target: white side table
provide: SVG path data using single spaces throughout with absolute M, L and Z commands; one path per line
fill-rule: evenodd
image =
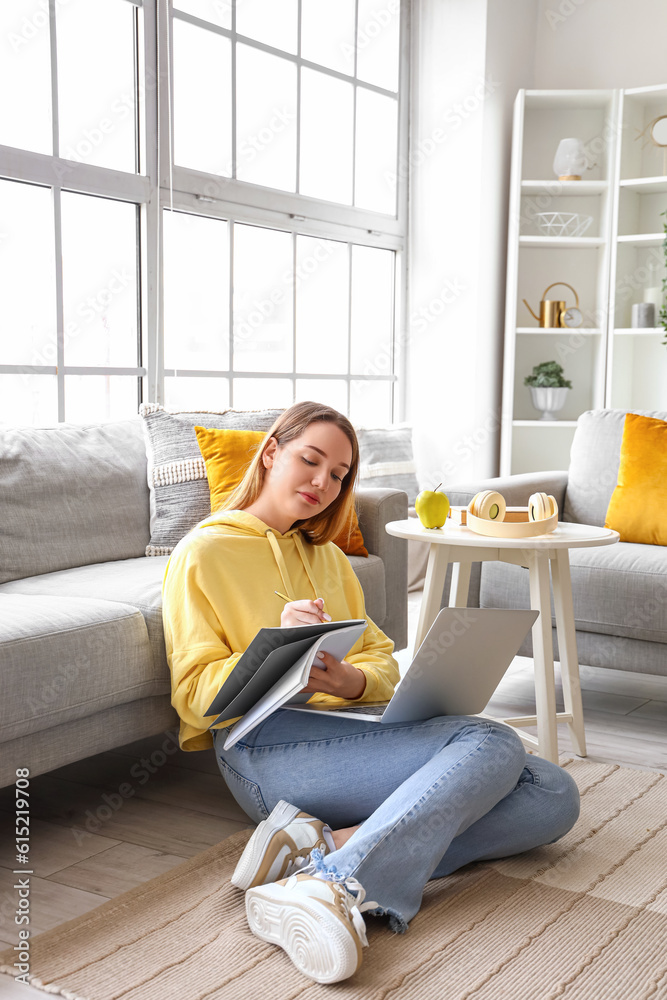
M 472 562 L 496 560 L 528 567 L 530 575 L 530 606 L 540 613 L 532 629 L 536 704 L 536 715 L 509 718 L 502 721 L 515 727 L 537 724 L 538 737 L 519 731 L 523 742 L 548 760 L 558 763 L 557 721 L 567 721 L 577 755 L 586 756 L 586 748 L 568 552 L 570 548 L 613 544 L 619 540 L 619 533 L 610 529 L 580 524 L 560 522 L 553 533 L 521 539 L 499 539 L 480 535 L 465 526 L 456 525 L 449 518 L 444 528 L 426 529 L 415 518 L 386 523 L 387 532 L 398 537 L 430 542 L 430 549 L 414 652 L 418 649 L 440 610 L 443 589 L 448 563 L 454 563 L 449 606 L 466 607 Z M 553 589 L 565 708 L 565 712 L 556 713 L 549 571 L 550 566 Z

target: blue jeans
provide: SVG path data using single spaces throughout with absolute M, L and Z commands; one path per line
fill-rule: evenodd
M 579 813 L 579 794 L 572 777 L 556 765 L 526 753 L 516 733 L 506 725 L 477 717 L 445 716 L 419 722 L 385 724 L 280 709 L 228 751 L 222 749 L 228 729 L 212 731 L 219 767 L 235 799 L 253 820 L 262 821 L 282 798 L 337 829 L 361 825 L 343 846 L 315 863 L 332 878 L 355 876 L 364 887 L 367 898 L 379 902 L 377 913 L 387 913 L 393 930 L 403 931 L 420 907 L 424 886 L 430 878 L 442 877 L 473 861 L 509 856 L 558 839 L 574 825 Z

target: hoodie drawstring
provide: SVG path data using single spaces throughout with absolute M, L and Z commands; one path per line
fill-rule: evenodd
M 267 528 L 265 533 L 273 552 L 281 577 L 285 589 L 285 593 L 292 600 L 296 600 L 294 588 L 283 556 L 277 539 L 274 530 Z M 314 599 L 320 596 L 318 592 L 317 586 L 311 571 L 300 534 L 295 531 L 293 538 L 303 564 L 306 574 L 313 589 Z

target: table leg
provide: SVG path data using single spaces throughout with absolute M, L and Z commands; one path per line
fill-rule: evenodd
M 584 723 L 574 617 L 569 560 L 569 553 L 567 549 L 558 549 L 551 561 L 554 599 L 565 709 L 572 717 L 572 722 L 568 722 L 571 737 L 577 756 L 587 756 Z
M 413 656 L 415 655 L 434 621 L 440 609 L 449 556 L 449 546 L 444 544 L 432 543 L 430 547 L 424 586 L 416 634 Z
M 530 573 L 530 594 L 531 608 L 540 612 L 539 616 L 532 628 L 537 724 L 540 756 L 558 764 L 558 751 L 552 634 L 548 551 L 530 550 L 526 555 Z
M 471 572 L 471 562 L 464 563 L 453 563 L 449 605 L 451 607 L 467 607 Z

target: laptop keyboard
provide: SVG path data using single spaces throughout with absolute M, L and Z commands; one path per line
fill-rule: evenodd
M 382 716 L 386 709 L 387 705 L 370 705 L 366 706 L 363 705 L 359 706 L 347 706 L 338 710 L 346 713 Z

